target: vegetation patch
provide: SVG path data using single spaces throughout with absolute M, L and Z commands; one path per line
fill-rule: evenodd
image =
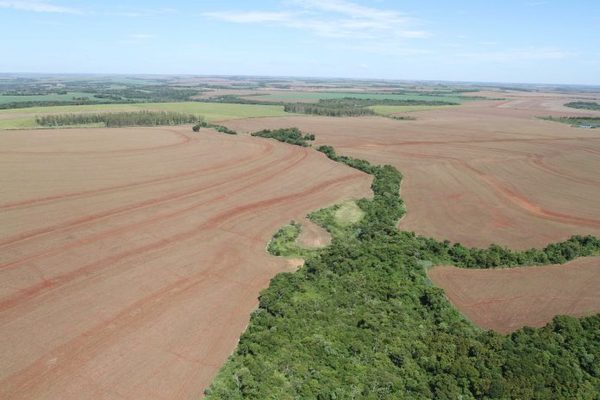
M 332 245 L 312 255 L 298 272 L 278 274 L 260 297 L 260 302 L 236 350 L 207 391 L 207 399 L 291 399 L 295 398 L 332 399 L 364 398 L 369 399 L 484 399 L 488 398 L 559 399 L 596 399 L 600 388 L 600 315 L 580 319 L 560 315 L 542 329 L 524 328 L 507 336 L 480 330 L 462 317 L 449 303 L 441 290 L 432 286 L 425 273 L 426 266 L 460 260 L 466 266 L 472 265 L 461 254 L 463 250 L 473 256 L 477 265 L 530 261 L 527 257 L 520 259 L 495 258 L 504 251 L 495 248 L 475 250 L 452 246 L 396 229 L 395 223 L 405 210 L 399 195 L 400 173 L 392 166 L 375 166 L 366 161 L 338 155 L 327 145 L 318 149 L 332 159 L 373 175 L 373 199 L 358 201 L 365 216 L 356 224 L 344 227 L 335 220 L 335 211 L 327 210 L 313 213 L 312 217 L 333 234 Z M 597 252 L 600 247 L 600 241 L 592 237 L 576 237 L 568 241 L 529 255 L 541 262 Z
M 541 119 L 569 124 L 574 127 L 592 129 L 600 127 L 600 117 L 556 117 L 549 116 Z
M 310 141 L 314 141 L 315 137 L 313 134 L 304 134 L 297 128 L 285 128 L 283 129 L 270 130 L 268 129 L 252 133 L 250 134 L 253 136 L 275 139 L 282 142 L 295 145 L 306 147 L 310 146 Z
M 236 131 L 229 128 L 225 126 L 212 123 L 209 123 L 203 120 L 201 120 L 192 127 L 193 132 L 199 132 L 201 128 L 210 128 L 216 130 L 217 132 L 224 133 L 232 135 L 236 135 L 237 133 Z
M 352 116 L 375 115 L 376 113 L 372 107 L 375 106 L 439 106 L 458 105 L 459 103 L 450 102 L 438 100 L 434 101 L 424 100 L 397 100 L 383 99 L 379 100 L 348 97 L 339 99 L 329 99 L 321 100 L 317 103 L 289 103 L 284 105 L 284 111 L 296 113 L 320 115 L 341 117 L 339 116 Z
M 596 102 L 591 102 L 578 101 L 574 102 L 570 102 L 565 104 L 565 106 L 577 109 L 582 109 L 600 111 L 600 103 Z
M 291 220 L 290 224 L 283 227 L 278 231 L 275 234 L 267 246 L 267 251 L 272 255 L 277 256 L 299 258 L 307 258 L 314 254 L 316 250 L 302 247 L 297 244 L 297 240 L 301 232 L 302 225 Z
M 36 123 L 41 126 L 50 127 L 83 126 L 89 125 L 110 127 L 149 126 L 178 125 L 197 122 L 201 119 L 195 115 L 161 111 L 139 111 L 137 112 L 111 113 L 81 114 L 64 114 L 43 116 L 36 118 Z
M 285 116 L 290 115 L 283 111 L 283 106 L 273 105 L 227 104 L 192 102 L 149 103 L 115 104 L 77 105 L 44 107 L 36 107 L 6 110 L 0 110 L 0 126 L 5 129 L 34 128 L 38 126 L 35 122 L 36 117 L 42 115 L 84 113 L 94 113 L 115 112 L 113 113 L 144 111 L 165 111 L 196 115 L 204 117 L 209 122 L 214 122 L 244 118 Z
M 364 217 L 364 213 L 360 207 L 353 201 L 348 201 L 339 206 L 334 215 L 336 223 L 344 227 L 352 225 L 357 223 Z

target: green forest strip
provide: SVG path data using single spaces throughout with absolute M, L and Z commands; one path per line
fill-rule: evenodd
M 337 117 L 354 116 L 377 115 L 372 106 L 430 106 L 442 106 L 459 105 L 459 103 L 444 101 L 412 100 L 397 100 L 383 99 L 377 100 L 354 98 L 342 98 L 340 99 L 329 99 L 321 100 L 317 103 L 286 103 L 284 106 L 284 111 L 288 112 L 306 114 L 330 116 Z
M 565 104 L 565 106 L 577 109 L 582 109 L 589 110 L 600 111 L 600 103 L 596 102 L 590 102 L 578 101 L 576 102 L 570 102 Z
M 568 124 L 574 127 L 591 129 L 596 128 L 600 128 L 600 117 L 557 117 L 550 116 L 546 117 L 542 117 L 541 119 Z
M 449 303 L 441 289 L 433 287 L 424 270 L 432 264 L 451 263 L 464 267 L 483 268 L 502 265 L 547 264 L 600 253 L 600 240 L 590 236 L 581 236 L 537 250 L 514 252 L 495 246 L 485 249 L 470 249 L 396 230 L 396 222 L 405 212 L 399 193 L 401 176 L 393 166 L 374 166 L 366 161 L 338 155 L 331 147 L 322 146 L 318 149 L 333 160 L 373 175 L 373 200 L 363 199 L 356 202 L 365 214 L 359 222 L 345 226 L 335 223 L 333 208 L 316 211 L 309 216 L 332 234 L 332 245 L 308 255 L 305 265 L 296 272 L 278 274 L 260 295 L 259 304 L 235 351 L 207 391 L 207 399 L 582 399 L 597 399 L 600 392 L 600 314 L 580 319 L 558 315 L 551 323 L 540 329 L 524 328 L 506 336 L 489 331 L 485 332 L 471 324 Z
M 304 134 L 297 128 L 282 128 L 284 129 L 268 130 L 268 129 L 252 133 L 251 132 L 251 136 L 254 136 L 266 138 L 270 138 L 286 143 L 299 146 L 306 147 L 310 146 L 309 142 L 315 140 L 315 136 L 312 134 Z
M 199 122 L 201 118 L 191 114 L 163 111 L 136 111 L 132 112 L 108 113 L 72 114 L 63 114 L 42 116 L 36 118 L 36 123 L 41 126 L 46 127 L 56 127 L 79 126 L 91 125 L 109 127 L 153 126 L 174 125 L 178 125 Z

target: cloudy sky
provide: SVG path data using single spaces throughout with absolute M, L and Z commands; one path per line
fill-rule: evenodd
M 110 0 L 100 1 L 66 0 L 0 0 L 0 72 L 230 74 L 443 80 L 591 84 L 600 84 L 600 0 L 453 0 L 381 0 L 361 1 L 357 0 L 165 1 Z

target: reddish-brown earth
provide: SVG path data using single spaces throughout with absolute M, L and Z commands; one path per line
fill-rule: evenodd
M 207 131 L 193 135 L 189 127 L 182 128 L 80 129 L 2 132 L 0 142 L 0 399 L 197 399 L 234 348 L 257 302 L 259 292 L 275 274 L 297 266 L 265 254 L 265 245 L 278 228 L 293 219 L 299 220 L 309 211 L 348 199 L 369 196 L 370 176 L 331 161 L 313 150 L 263 139 L 219 134 Z
M 338 118 L 303 116 L 280 118 L 262 118 L 232 121 L 226 125 L 242 131 L 252 131 L 265 128 L 295 126 L 317 135 L 317 143 L 332 145 L 341 153 L 369 160 L 376 163 L 388 163 L 397 167 L 404 175 L 402 194 L 407 206 L 408 213 L 399 224 L 399 228 L 472 246 L 486 246 L 492 243 L 523 249 L 566 239 L 574 234 L 600 234 L 600 130 L 574 128 L 564 124 L 536 119 L 541 115 L 565 115 L 569 112 L 556 113 L 557 106 L 578 115 L 581 111 L 559 106 L 570 99 L 557 99 L 549 95 L 513 96 L 510 100 L 466 103 L 462 106 L 415 113 L 417 121 L 400 121 L 378 117 Z
M 434 267 L 428 271 L 428 275 L 435 284 L 443 288 L 450 301 L 470 320 L 481 327 L 507 333 L 525 326 L 542 327 L 556 315 L 586 316 L 600 312 L 600 257 L 581 258 L 563 265 L 512 268 L 506 269 L 464 269 L 448 266 Z

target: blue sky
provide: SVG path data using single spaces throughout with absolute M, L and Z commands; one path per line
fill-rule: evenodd
M 476 81 L 592 84 L 600 84 L 600 0 L 456 0 L 452 1 L 430 0 L 356 0 L 166 1 L 0 0 L 0 72 L 84 73 L 231 74 Z

